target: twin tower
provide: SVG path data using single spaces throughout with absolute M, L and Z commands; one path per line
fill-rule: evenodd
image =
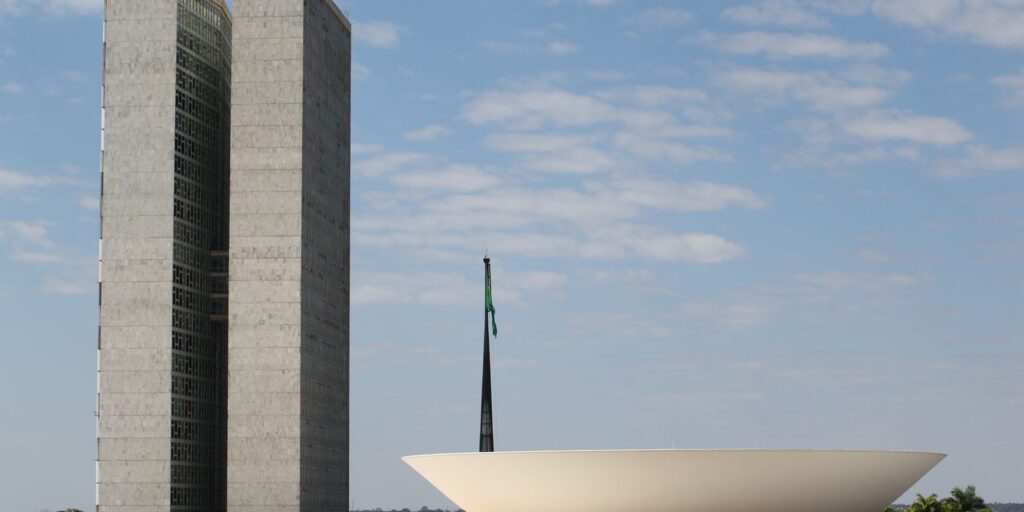
M 349 411 L 350 24 L 331 0 L 235 0 L 231 11 L 222 0 L 105 0 L 99 326 L 97 506 L 98 512 L 344 511 L 348 509 Z

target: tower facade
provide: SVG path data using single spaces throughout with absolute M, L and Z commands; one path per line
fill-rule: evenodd
M 226 281 L 228 155 L 230 102 L 231 18 L 221 0 L 107 0 L 105 13 L 99 337 L 97 497 L 99 510 L 216 510 L 224 508 L 226 497 L 227 372 Z
M 234 67 L 232 77 L 232 125 L 230 221 L 228 510 L 345 511 L 348 505 L 348 473 L 349 135 L 350 25 L 331 0 L 236 0 L 234 8 Z
M 100 298 L 97 418 L 97 510 L 103 511 L 341 510 L 347 508 L 348 428 L 348 237 L 350 25 L 330 0 L 236 0 L 233 14 L 222 0 L 105 0 L 100 245 Z

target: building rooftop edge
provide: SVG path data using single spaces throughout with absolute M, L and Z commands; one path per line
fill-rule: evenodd
M 336 5 L 334 0 L 323 0 L 331 9 L 343 24 L 349 32 L 350 36 L 352 31 L 351 24 L 347 17 L 345 15 Z
M 224 0 L 211 0 L 212 4 L 222 10 L 229 24 L 233 24 L 232 14 L 230 10 L 227 6 Z

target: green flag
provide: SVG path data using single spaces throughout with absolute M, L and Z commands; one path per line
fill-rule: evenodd
M 485 311 L 491 313 L 492 329 L 493 336 L 497 336 L 497 327 L 495 317 L 495 309 L 492 298 L 490 274 L 488 273 L 485 280 Z

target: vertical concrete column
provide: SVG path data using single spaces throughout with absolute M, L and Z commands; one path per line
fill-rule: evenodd
M 350 25 L 331 0 L 236 0 L 234 14 L 230 220 L 228 458 L 228 509 L 232 511 L 345 511 L 348 504 L 349 118 Z
M 175 100 L 176 0 L 106 0 L 104 24 L 102 194 L 101 219 L 101 289 L 99 335 L 97 504 L 99 512 L 143 512 L 168 511 L 170 504 L 171 324 L 173 236 L 173 159 Z
M 228 501 L 229 511 L 300 511 L 301 393 L 301 324 L 303 125 L 303 0 L 238 0 L 234 3 L 229 265 Z

